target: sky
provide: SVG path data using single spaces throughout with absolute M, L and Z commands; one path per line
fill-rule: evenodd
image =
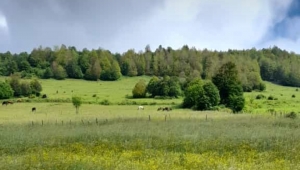
M 84 48 L 91 49 L 103 48 L 115 52 L 123 53 L 130 49 L 137 51 L 144 50 L 148 44 L 153 51 L 160 45 L 177 49 L 185 45 L 199 49 L 205 49 L 222 51 L 230 49 L 249 49 L 254 48 L 258 49 L 276 46 L 282 49 L 300 54 L 300 0 L 180 0 L 83 0 L 0 0 L 0 52 L 10 51 L 16 53 L 25 51 L 29 52 L 40 46 L 49 47 L 59 46 L 63 43 L 67 46 L 74 46 L 80 50 Z

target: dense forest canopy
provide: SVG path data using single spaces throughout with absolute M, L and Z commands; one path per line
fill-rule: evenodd
M 71 78 L 91 80 L 118 80 L 122 75 L 127 76 L 139 76 L 144 75 L 164 77 L 165 76 L 176 76 L 182 79 L 191 79 L 195 78 L 210 79 L 214 76 L 222 65 L 230 61 L 236 64 L 238 71 L 238 76 L 239 80 L 242 84 L 244 91 L 263 88 L 262 80 L 271 81 L 282 85 L 293 86 L 300 86 L 300 59 L 299 55 L 281 49 L 275 46 L 271 48 L 259 50 L 254 49 L 244 50 L 212 51 L 206 49 L 202 50 L 197 50 L 194 48 L 190 48 L 186 45 L 180 49 L 164 48 L 160 46 L 153 51 L 147 45 L 144 51 L 138 52 L 131 49 L 122 54 L 114 53 L 104 49 L 90 50 L 84 49 L 79 51 L 74 47 L 68 47 L 63 45 L 53 48 L 45 47 L 34 48 L 30 53 L 24 52 L 17 54 L 13 54 L 9 52 L 4 53 L 0 53 L 0 75 L 7 76 L 18 72 L 23 78 L 35 76 L 42 78 L 51 78 L 60 79 Z

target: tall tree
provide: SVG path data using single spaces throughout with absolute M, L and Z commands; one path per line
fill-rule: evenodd
M 231 108 L 234 112 L 238 112 L 241 111 L 244 106 L 244 105 L 240 107 L 233 107 L 232 103 L 236 103 L 236 98 L 243 99 L 244 102 L 243 91 L 242 86 L 238 79 L 238 71 L 235 64 L 233 62 L 229 62 L 227 63 L 226 63 L 222 66 L 221 67 L 218 72 L 212 79 L 213 83 L 218 87 L 221 99 L 221 104 L 223 104 Z

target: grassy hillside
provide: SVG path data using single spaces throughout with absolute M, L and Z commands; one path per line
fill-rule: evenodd
M 180 104 L 182 101 L 182 99 L 158 100 L 150 98 L 142 99 L 129 99 L 132 95 L 132 90 L 137 82 L 142 79 L 148 82 L 152 77 L 142 76 L 140 77 L 124 77 L 117 81 L 91 81 L 72 79 L 68 79 L 60 81 L 52 79 L 40 79 L 43 89 L 42 94 L 47 94 L 49 100 L 54 101 L 71 100 L 72 96 L 75 95 L 82 97 L 85 103 L 97 103 L 99 104 L 105 100 L 108 100 L 109 103 L 114 105 L 121 104 L 134 104 L 134 102 L 145 105 L 162 104 L 168 105 L 173 104 Z M 5 76 L 0 79 L 5 80 Z
M 77 95 L 82 97 L 85 103 L 96 104 L 102 104 L 106 99 L 110 105 L 131 105 L 135 104 L 148 105 L 178 105 L 182 102 L 182 98 L 167 100 L 153 99 L 149 98 L 143 99 L 132 99 L 130 98 L 133 87 L 141 78 L 148 82 L 151 77 L 143 76 L 141 77 L 123 77 L 118 81 L 90 81 L 71 79 L 60 81 L 51 79 L 45 80 L 44 79 L 38 80 L 42 83 L 43 89 L 42 93 L 47 95 L 50 101 L 57 102 L 64 100 L 70 102 L 73 95 Z M 254 113 L 265 113 L 271 110 L 275 111 L 279 114 L 293 111 L 296 112 L 300 111 L 300 89 L 293 87 L 281 86 L 269 82 L 265 82 L 267 87 L 266 91 L 262 92 L 257 92 L 255 91 L 244 94 L 246 98 L 246 106 L 244 110 L 245 112 Z M 266 97 L 262 99 L 256 99 L 257 95 L 263 95 Z M 267 100 L 271 96 L 276 100 Z M 42 102 L 44 101 L 39 99 L 37 101 Z M 4 80 L 6 78 L 2 77 L 0 79 Z
M 75 109 L 72 103 L 54 102 L 25 102 L 0 107 L 0 169 L 136 169 L 245 169 L 261 169 L 265 170 L 282 169 L 299 169 L 300 155 L 299 151 L 300 147 L 300 119 L 287 119 L 280 115 L 276 116 L 269 114 L 232 114 L 224 112 L 206 111 L 194 111 L 187 109 L 174 109 L 170 112 L 157 111 L 158 107 L 174 103 L 179 104 L 182 99 L 165 100 L 143 99 L 127 99 L 125 95 L 130 95 L 134 84 L 141 78 L 149 81 L 150 77 L 135 77 L 133 78 L 124 78 L 115 82 L 92 82 L 80 80 L 66 80 L 62 81 L 50 80 L 41 80 L 45 93 L 52 99 L 66 99 L 75 94 L 83 97 L 86 102 L 79 108 L 79 114 L 75 114 Z M 263 113 L 271 109 L 278 111 L 298 111 L 299 97 L 296 88 L 279 86 L 267 82 L 267 90 L 263 92 L 257 92 L 245 93 L 247 101 L 247 111 L 254 113 Z M 137 110 L 137 105 L 116 105 L 124 100 L 149 103 L 155 102 L 163 105 L 145 105 L 145 110 Z M 94 94 L 98 96 L 100 101 L 106 99 L 115 104 L 107 106 L 96 104 Z M 262 94 L 267 97 L 272 95 L 278 100 L 255 99 L 258 94 Z M 30 112 L 32 107 L 38 108 L 35 113 Z
M 276 114 L 291 112 L 291 111 L 298 112 L 300 111 L 300 89 L 299 89 L 295 87 L 290 87 L 277 85 L 269 82 L 265 82 L 267 87 L 266 91 L 262 92 L 255 92 L 245 93 L 246 101 L 246 106 L 245 110 L 246 112 L 255 113 L 259 113 L 268 112 L 268 110 L 272 110 L 272 109 L 278 113 Z M 256 99 L 257 95 L 263 95 L 266 97 L 262 99 Z M 268 100 L 268 99 L 271 95 L 274 99 L 272 100 Z

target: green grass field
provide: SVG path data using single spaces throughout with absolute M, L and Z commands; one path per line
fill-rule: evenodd
M 91 82 L 80 80 L 66 80 L 62 81 L 48 80 L 41 80 L 43 88 L 43 93 L 47 94 L 50 99 L 64 99 L 71 98 L 72 94 L 81 95 L 86 102 L 79 108 L 79 114 L 76 114 L 72 103 L 58 102 L 41 102 L 42 99 L 5 106 L 0 106 L 0 169 L 126 169 L 242 169 L 281 169 L 300 169 L 300 119 L 289 119 L 280 114 L 274 115 L 269 114 L 268 110 L 273 109 L 277 112 L 299 111 L 299 97 L 296 88 L 278 86 L 267 82 L 267 90 L 263 92 L 257 92 L 245 93 L 247 104 L 245 112 L 253 112 L 248 114 L 233 114 L 221 111 L 194 111 L 187 109 L 179 109 L 174 106 L 181 104 L 182 99 L 165 100 L 151 99 L 127 99 L 126 95 L 131 95 L 132 88 L 139 79 L 149 80 L 149 77 L 136 77 L 132 78 L 123 78 L 116 82 Z M 125 100 L 135 101 L 139 104 L 145 103 L 145 110 L 137 110 L 137 105 L 118 105 Z M 170 112 L 157 111 L 158 107 L 172 105 L 174 109 Z M 273 95 L 278 100 L 255 99 L 258 94 L 262 94 L 267 97 Z M 108 99 L 112 103 L 106 106 L 94 101 Z M 30 112 L 32 107 L 38 108 L 35 113 Z M 99 98 L 95 100 L 94 93 Z

